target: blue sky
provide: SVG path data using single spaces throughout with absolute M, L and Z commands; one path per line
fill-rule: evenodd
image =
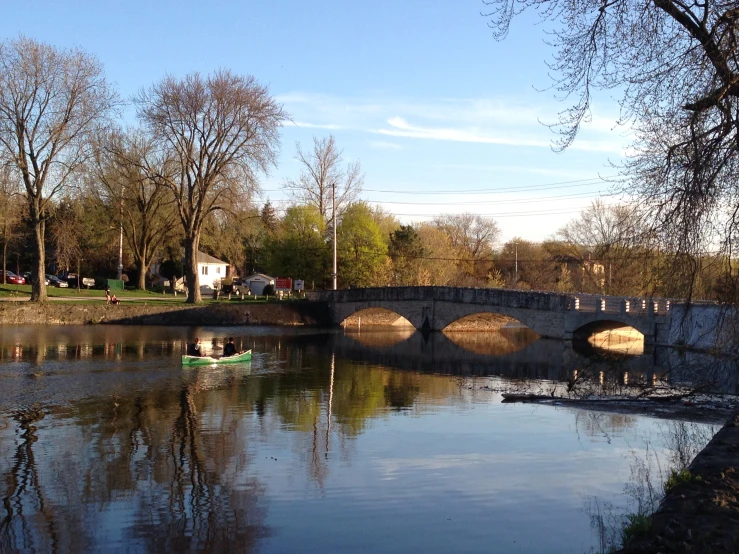
M 382 205 L 405 222 L 421 221 L 441 213 L 472 212 L 496 218 L 504 241 L 516 236 L 531 240 L 546 239 L 599 195 L 609 194 L 609 186 L 596 178 L 615 174 L 608 161 L 619 162 L 630 138 L 623 128 L 615 126 L 619 106 L 605 94 L 598 97 L 591 124 L 585 127 L 571 149 L 559 154 L 551 151 L 552 132 L 538 121 L 553 122 L 566 104 L 557 102 L 552 92 L 538 92 L 550 85 L 545 62 L 552 54 L 543 41 L 545 28 L 532 14 L 518 18 L 505 42 L 495 42 L 481 13 L 486 8 L 480 0 L 377 0 L 373 2 L 244 0 L 240 1 L 142 0 L 28 0 L 4 4 L 0 33 L 4 39 L 24 35 L 61 47 L 78 46 L 101 59 L 109 78 L 126 99 L 170 73 L 177 76 L 223 68 L 258 77 L 283 104 L 293 120 L 283 128 L 280 165 L 262 180 L 262 197 L 284 207 L 287 200 L 280 183 L 300 173 L 294 157 L 296 140 L 309 147 L 313 136 L 334 135 L 347 160 L 360 159 L 365 175 L 365 200 Z

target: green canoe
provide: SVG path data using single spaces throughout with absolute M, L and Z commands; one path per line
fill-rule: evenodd
M 208 365 L 225 364 L 244 362 L 251 360 L 251 350 L 249 350 L 238 354 L 225 357 L 215 358 L 208 356 L 196 356 L 182 355 L 182 366 Z

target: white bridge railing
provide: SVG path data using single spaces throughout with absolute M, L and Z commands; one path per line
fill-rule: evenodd
M 671 301 L 666 299 L 652 299 L 632 297 L 618 297 L 594 295 L 577 295 L 572 297 L 570 304 L 570 310 L 586 313 L 605 314 L 625 314 L 646 316 L 653 315 L 669 315 L 671 305 Z

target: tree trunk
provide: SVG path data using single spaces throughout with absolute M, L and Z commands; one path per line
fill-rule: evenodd
M 32 270 L 32 284 L 31 301 L 43 302 L 47 302 L 47 294 L 45 280 L 45 244 L 44 240 L 45 230 L 45 222 L 36 198 L 31 203 L 30 208 L 31 214 L 31 222 L 33 226 L 34 234 L 34 240 L 36 248 L 36 254 Z
M 137 260 L 136 264 L 138 272 L 138 279 L 137 288 L 143 290 L 146 288 L 146 283 L 145 279 L 146 275 L 146 266 L 145 262 L 142 258 L 141 260 Z
M 138 244 L 138 254 L 134 251 L 135 261 L 135 265 L 138 271 L 138 279 L 137 288 L 141 290 L 146 290 L 146 273 L 148 269 L 149 258 L 148 254 L 149 250 L 146 244 Z
M 7 234 L 4 235 L 3 245 L 2 262 L 3 280 L 2 284 L 7 284 L 7 276 L 6 278 L 7 272 Z
M 199 233 L 191 236 L 185 236 L 185 258 L 184 271 L 188 292 L 187 303 L 199 303 L 202 301 L 199 288 L 199 280 L 197 264 L 197 254 L 199 246 Z

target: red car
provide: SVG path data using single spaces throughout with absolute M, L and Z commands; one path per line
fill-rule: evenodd
M 8 284 L 24 285 L 26 282 L 24 278 L 8 270 L 5 274 L 5 283 Z M 0 284 L 4 283 L 3 282 L 3 273 L 0 269 Z

